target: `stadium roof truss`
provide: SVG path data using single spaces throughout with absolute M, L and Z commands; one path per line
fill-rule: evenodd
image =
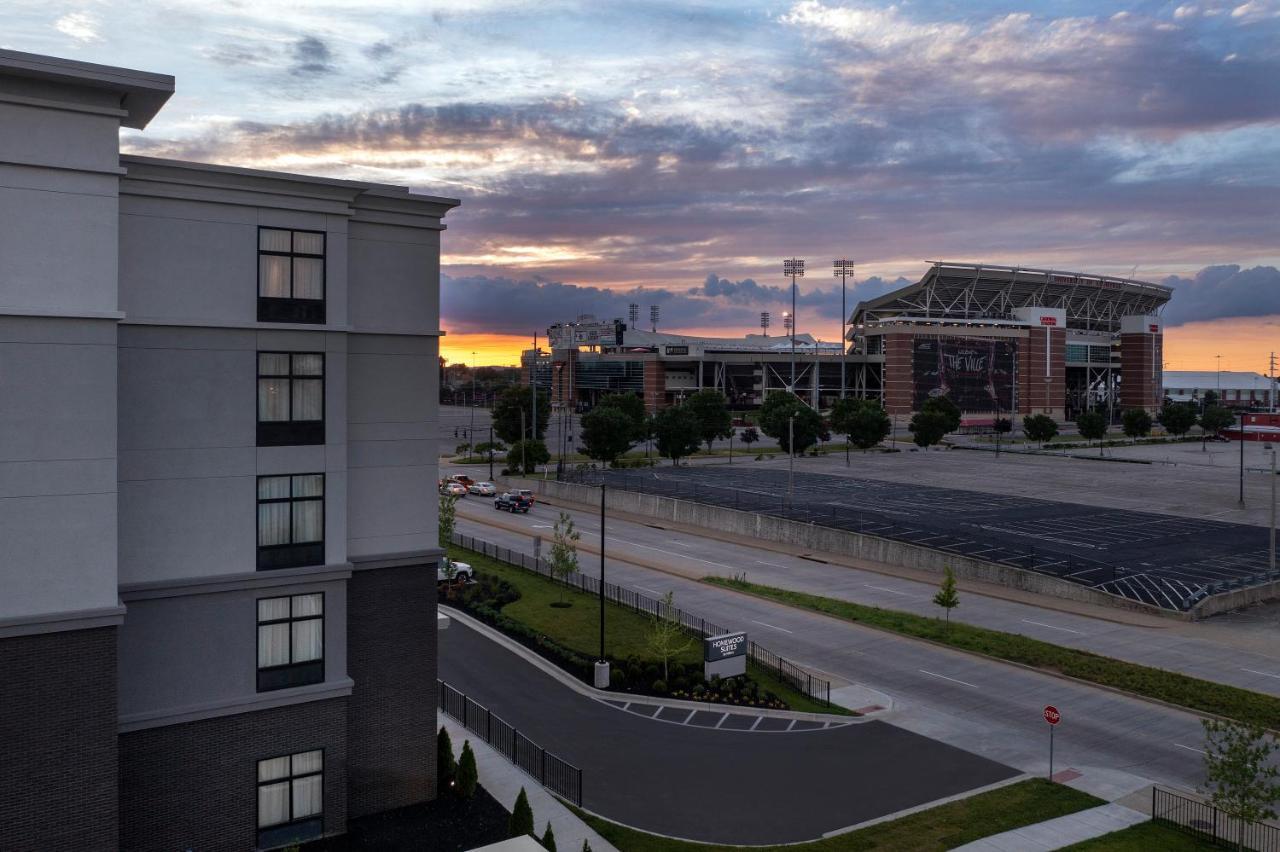
M 999 323 L 1015 320 L 1015 309 L 1026 307 L 1064 308 L 1069 328 L 1116 332 L 1124 315 L 1155 315 L 1172 296 L 1171 288 L 1140 281 L 1052 270 L 934 261 L 921 281 L 875 299 L 858 303 L 849 319 L 852 327 L 895 321 L 946 320 L 980 323 L 985 320 Z

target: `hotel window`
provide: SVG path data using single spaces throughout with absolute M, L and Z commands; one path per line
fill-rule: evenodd
M 324 443 L 324 355 L 319 353 L 258 352 L 257 381 L 257 446 L 314 445 Z
M 258 833 L 257 844 L 261 849 L 306 841 L 323 834 L 323 778 L 324 750 L 314 750 L 257 761 L 257 812 Z
M 261 570 L 324 564 L 324 474 L 304 474 L 279 476 L 260 476 L 257 480 L 257 567 Z
M 325 260 L 326 234 L 322 232 L 259 227 L 258 320 L 262 322 L 325 323 Z
M 257 606 L 257 688 L 260 692 L 324 682 L 324 593 L 310 593 L 289 596 L 258 599 Z

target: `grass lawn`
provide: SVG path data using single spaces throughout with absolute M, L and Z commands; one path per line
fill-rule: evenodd
M 564 587 L 546 578 L 462 548 L 450 548 L 450 556 L 473 565 L 478 575 L 489 575 L 503 579 L 519 589 L 522 598 L 502 608 L 503 613 L 563 645 L 593 659 L 599 652 L 599 605 L 597 597 Z M 612 603 L 606 603 L 606 648 L 614 658 L 625 658 L 633 654 L 647 660 L 654 657 L 646 645 L 651 621 L 647 617 Z M 855 715 L 843 708 L 822 704 L 772 676 L 753 668 L 749 674 L 762 688 L 772 691 L 796 711 Z M 672 660 L 701 667 L 702 659 L 701 643 L 691 637 L 687 647 Z M 564 608 L 551 606 L 562 599 L 573 604 Z
M 897 852 L 951 849 L 984 837 L 1101 805 L 1103 801 L 1085 793 L 1042 779 L 1029 779 L 873 826 L 833 837 L 795 845 L 749 848 L 763 852 L 860 852 L 864 850 L 893 850 Z M 599 834 L 623 852 L 725 852 L 743 847 L 696 843 L 664 838 L 629 828 L 574 810 Z
M 1176 828 L 1163 823 L 1145 822 L 1128 828 L 1064 848 L 1063 852 L 1146 852 L 1153 850 L 1164 852 L 1197 852 L 1201 850 L 1221 850 L 1223 847 Z
M 1020 635 L 959 623 L 946 624 L 943 620 L 752 583 L 717 577 L 704 577 L 704 582 L 740 590 L 776 601 L 896 633 L 926 639 L 957 648 L 1060 673 L 1094 683 L 1275 730 L 1280 728 L 1280 698 L 1184 675 L 1059 646 Z

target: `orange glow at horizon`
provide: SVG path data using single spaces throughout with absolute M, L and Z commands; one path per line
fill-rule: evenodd
M 1217 355 L 1221 355 L 1221 370 L 1266 373 L 1269 354 L 1272 350 L 1280 352 L 1280 316 L 1228 318 L 1169 327 L 1165 329 L 1164 358 L 1168 370 L 1214 370 L 1218 368 Z M 441 339 L 440 353 L 451 364 L 472 364 L 474 351 L 476 363 L 483 366 L 518 365 L 521 351 L 532 348 L 532 337 L 519 335 L 451 333 Z M 708 328 L 660 329 L 675 334 L 715 337 L 734 337 L 759 332 L 760 329 Z M 818 333 L 821 340 L 836 340 L 836 333 Z M 538 345 L 546 347 L 545 336 L 540 336 Z

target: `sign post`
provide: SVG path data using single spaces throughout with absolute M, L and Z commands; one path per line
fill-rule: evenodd
M 1057 709 L 1051 705 L 1047 705 L 1043 711 L 1043 717 L 1049 725 L 1049 780 L 1053 779 L 1053 738 L 1054 728 L 1058 725 L 1061 720 L 1061 715 Z

